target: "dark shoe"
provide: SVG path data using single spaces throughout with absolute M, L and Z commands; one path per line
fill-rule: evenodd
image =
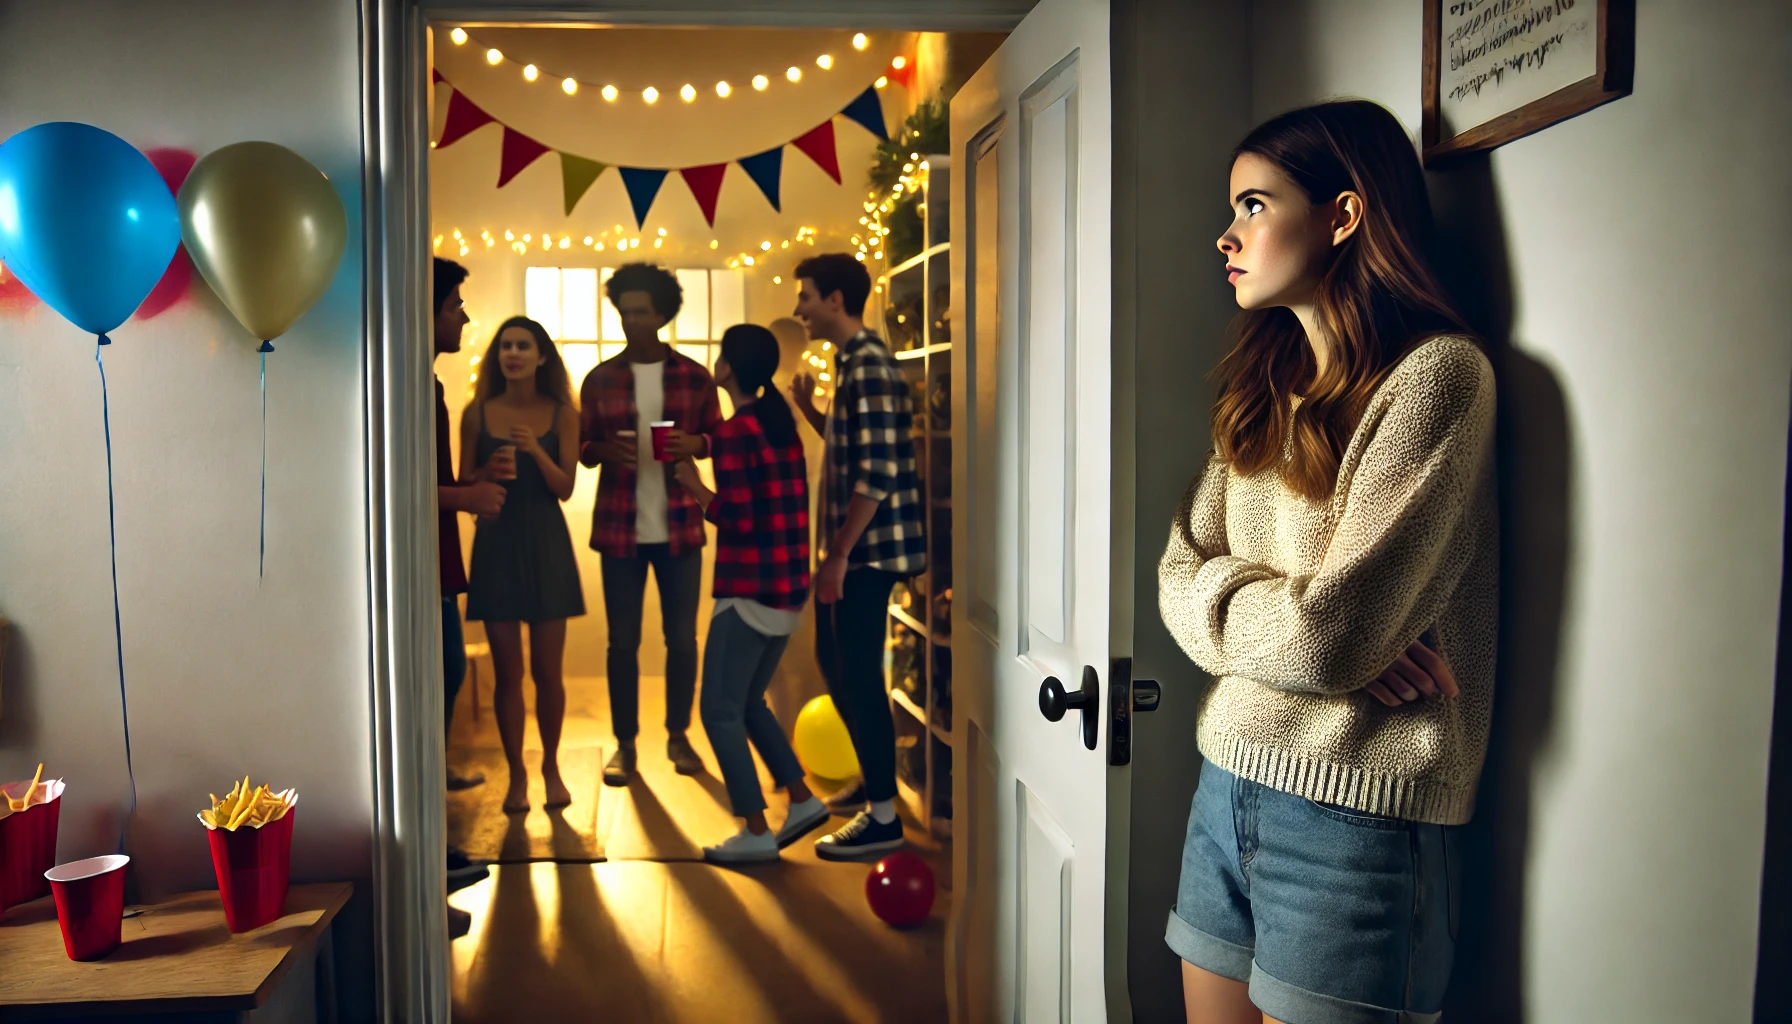
M 833 861 L 864 861 L 875 860 L 901 847 L 905 841 L 900 817 L 886 824 L 877 822 L 870 811 L 862 811 L 846 825 L 837 831 L 816 841 L 815 852 L 821 859 Z
M 471 913 L 449 905 L 447 912 L 449 932 L 451 940 L 457 939 L 466 935 L 470 931 L 471 923 Z
M 704 763 L 685 735 L 677 735 L 670 738 L 668 742 L 667 755 L 674 765 L 677 773 L 682 775 L 693 776 L 704 774 L 706 770 Z
M 448 791 L 453 792 L 474 788 L 484 784 L 485 780 L 483 773 L 476 771 L 467 775 L 462 775 L 451 768 L 446 772 L 446 787 Z
M 854 814 L 864 809 L 867 803 L 862 781 L 855 781 L 828 798 L 825 802 L 830 813 L 837 816 L 845 816 Z
M 632 781 L 636 773 L 636 750 L 632 748 L 618 748 L 607 763 L 603 773 L 603 781 L 605 785 L 613 787 L 625 787 Z
M 458 891 L 485 879 L 490 875 L 489 869 L 486 865 L 470 860 L 464 852 L 450 848 L 447 853 L 446 868 L 447 892 L 452 893 Z

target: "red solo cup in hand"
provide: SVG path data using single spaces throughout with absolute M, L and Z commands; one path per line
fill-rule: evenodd
M 656 461 L 665 462 L 672 461 L 672 457 L 666 450 L 670 435 L 675 426 L 675 421 L 658 421 L 651 424 L 653 454 Z
M 120 945 L 124 902 L 125 869 L 131 859 L 124 855 L 105 855 L 56 866 L 45 873 L 53 892 L 67 956 L 74 961 L 91 961 L 103 958 Z

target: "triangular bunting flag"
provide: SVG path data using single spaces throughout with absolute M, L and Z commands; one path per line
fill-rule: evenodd
M 445 76 L 443 76 L 439 69 L 431 68 L 432 78 L 432 85 L 446 81 Z
M 704 215 L 709 226 L 714 228 L 716 207 L 727 164 L 723 163 L 696 167 L 685 168 L 680 171 Z
M 507 184 L 519 173 L 541 156 L 549 151 L 549 147 L 505 125 L 502 139 L 500 176 L 498 182 L 500 188 Z
M 451 89 L 443 132 L 437 143 L 438 149 L 447 147 L 477 129 L 497 120 L 456 89 Z
M 783 146 L 736 161 L 760 189 L 775 211 L 781 212 L 780 188 Z
M 837 183 L 843 183 L 839 168 L 832 120 L 829 119 L 811 131 L 795 139 L 791 143 L 817 163 Z
M 644 228 L 645 219 L 668 172 L 660 169 L 645 169 L 621 167 L 618 171 L 622 176 L 639 228 Z
M 560 151 L 562 169 L 565 213 L 569 216 L 579 201 L 593 183 L 607 169 L 608 165 Z
M 886 125 L 878 92 L 875 86 L 870 86 L 845 108 L 841 111 L 842 115 L 866 128 L 881 140 L 888 138 Z
M 891 70 L 889 70 L 889 79 L 907 90 L 914 88 L 914 57 L 903 57 L 903 64 L 898 68 L 895 61 L 891 61 Z

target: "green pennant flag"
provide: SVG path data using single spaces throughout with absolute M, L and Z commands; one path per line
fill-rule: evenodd
M 576 205 L 589 188 L 609 165 L 560 151 L 566 215 L 570 216 Z

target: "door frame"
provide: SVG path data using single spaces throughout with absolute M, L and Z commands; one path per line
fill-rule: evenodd
M 372 872 L 377 1013 L 382 1021 L 448 1021 L 450 969 L 444 910 L 444 724 L 441 712 L 440 608 L 435 477 L 429 245 L 427 27 L 431 21 L 732 27 L 863 28 L 904 31 L 1010 31 L 1034 5 L 1034 0 L 860 0 L 849 9 L 828 0 L 359 0 L 362 103 L 364 415 L 374 827 Z

